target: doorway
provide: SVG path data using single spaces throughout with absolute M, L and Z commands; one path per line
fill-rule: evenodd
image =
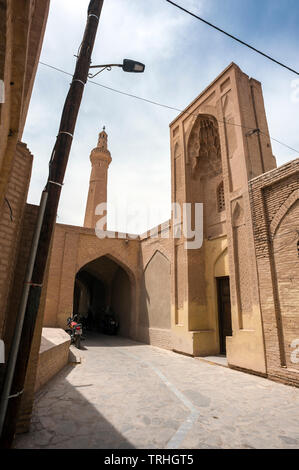
M 101 331 L 104 319 L 106 314 L 113 315 L 119 324 L 118 334 L 125 337 L 130 337 L 131 323 L 131 282 L 128 273 L 115 261 L 107 255 L 96 259 L 83 266 L 76 275 L 74 289 L 74 313 L 78 313 L 83 320 L 88 330 Z
M 230 293 L 230 284 L 229 277 L 221 277 L 217 279 L 218 305 L 219 327 L 220 353 L 226 355 L 226 336 L 232 336 L 231 308 Z

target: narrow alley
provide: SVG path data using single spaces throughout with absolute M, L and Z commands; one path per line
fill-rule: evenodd
M 39 391 L 35 401 L 31 432 L 16 437 L 15 448 L 83 448 L 128 449 L 137 448 L 158 449 L 261 448 L 299 448 L 299 390 L 258 377 L 150 346 L 119 337 L 94 335 L 83 343 L 83 348 L 80 352 L 81 364 L 69 365 Z

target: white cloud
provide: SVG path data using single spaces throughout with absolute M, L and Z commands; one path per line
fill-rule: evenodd
M 243 70 L 263 83 L 266 108 L 271 134 L 299 149 L 297 125 L 298 104 L 291 101 L 291 80 L 293 76 L 239 45 L 215 32 L 162 0 L 105 0 L 93 55 L 93 63 L 121 62 L 123 58 L 133 58 L 146 64 L 145 74 L 128 74 L 116 69 L 99 75 L 96 80 L 105 85 L 176 107 L 184 108 L 232 61 L 238 63 Z M 97 134 L 105 123 L 109 137 L 109 146 L 113 159 L 109 172 L 108 196 L 111 202 L 125 201 L 129 204 L 136 200 L 146 205 L 160 203 L 163 207 L 160 220 L 155 216 L 148 222 L 150 226 L 167 219 L 170 214 L 170 173 L 169 124 L 178 113 L 151 105 L 104 89 L 90 83 L 86 87 L 82 102 L 58 212 L 59 222 L 79 225 L 83 223 L 90 171 L 89 155 L 97 140 Z M 64 100 L 71 78 L 40 65 L 23 138 L 35 156 L 29 201 L 37 204 L 48 174 L 48 163 L 57 132 Z M 41 60 L 70 72 L 74 70 L 75 58 L 84 30 L 88 0 L 52 0 Z M 222 25 L 217 15 L 222 15 L 216 3 L 193 0 L 183 0 L 181 4 L 193 11 L 211 18 L 216 17 L 216 23 Z M 278 145 L 273 146 L 279 165 L 294 157 L 294 153 Z M 287 61 L 294 61 L 296 47 L 289 44 Z M 287 38 L 281 48 L 278 55 L 282 55 L 287 43 Z M 231 17 L 232 23 L 239 20 Z M 273 44 L 277 45 L 277 41 L 273 37 Z M 271 43 L 266 46 L 271 51 Z

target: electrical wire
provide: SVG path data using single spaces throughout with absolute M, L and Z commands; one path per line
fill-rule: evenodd
M 213 28 L 227 36 L 243 45 L 249 48 L 255 52 L 259 54 L 273 62 L 294 73 L 299 76 L 299 72 L 286 65 L 282 63 L 265 53 L 261 51 L 242 40 L 220 28 L 199 16 L 182 7 L 182 6 L 177 4 L 171 0 L 165 0 L 169 3 L 188 14 L 199 20 L 209 26 Z
M 163 104 L 132 94 L 119 90 L 113 88 L 99 83 L 92 80 L 87 81 L 91 83 L 109 90 L 123 95 L 147 102 L 154 105 L 162 107 L 179 112 L 182 112 L 182 110 L 177 108 L 173 107 Z M 40 61 L 39 63 L 55 70 L 70 76 L 72 76 L 72 74 L 61 69 L 48 64 Z
M 174 107 L 167 105 L 151 100 L 126 92 L 104 85 L 92 80 L 88 80 L 88 82 L 101 87 L 110 91 L 116 92 L 116 93 L 136 99 L 161 107 L 181 113 L 185 110 Z M 279 144 L 299 154 L 299 150 L 296 149 L 286 144 L 279 140 L 260 130 L 259 131 L 260 133 Z M 255 128 L 248 127 L 240 124 L 234 123 L 228 121 L 224 121 L 217 119 L 218 122 L 227 125 L 231 125 L 245 129 L 249 131 L 253 131 L 257 129 Z M 40 64 L 65 74 L 69 76 L 73 76 L 72 74 L 54 66 L 48 64 L 40 61 Z M 188 114 L 196 117 L 200 115 L 200 114 L 190 112 Z

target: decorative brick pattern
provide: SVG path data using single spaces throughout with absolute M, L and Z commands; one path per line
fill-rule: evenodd
M 299 235 L 299 158 L 248 182 L 249 183 L 250 201 L 253 217 L 254 238 L 259 280 L 259 285 L 267 365 L 267 372 L 269 377 L 299 386 L 299 365 L 291 361 L 291 348 L 292 340 L 299 338 L 299 316 L 298 312 L 299 298 L 299 267 L 297 251 L 297 243 Z

